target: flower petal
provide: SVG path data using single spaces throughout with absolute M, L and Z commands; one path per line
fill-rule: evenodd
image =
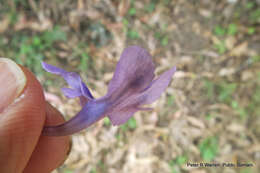
M 69 88 L 63 88 L 61 89 L 64 95 L 69 98 L 73 98 L 78 97 L 82 95 L 82 93 L 77 90 Z
M 123 109 L 119 111 L 118 110 L 114 112 L 111 112 L 108 116 L 113 126 L 114 125 L 120 125 L 126 122 L 132 117 L 135 112 L 139 111 L 139 109 L 137 108 L 127 108 Z
M 176 70 L 176 67 L 174 67 L 160 75 L 157 79 L 153 81 L 151 85 L 139 96 L 139 99 L 142 100 L 141 102 L 142 106 L 144 104 L 150 104 L 159 98 L 164 91 L 168 86 L 172 78 L 172 77 Z
M 81 89 L 81 91 L 84 97 L 85 96 L 87 98 L 91 97 L 89 98 L 93 99 L 94 99 L 94 98 L 87 86 L 86 86 L 84 82 L 81 81 L 80 87 Z
M 87 97 L 82 96 L 78 97 L 80 98 L 80 104 L 82 107 L 87 103 L 89 99 L 85 98 Z
M 70 97 L 70 94 L 68 95 L 66 95 L 69 92 L 74 96 L 76 92 L 80 93 L 85 97 L 90 100 L 94 98 L 93 97 L 86 85 L 83 83 L 80 77 L 77 73 L 73 72 L 68 72 L 62 69 L 46 63 L 44 62 L 42 62 L 42 67 L 48 72 L 62 76 L 66 81 L 73 89 L 77 91 L 73 91 L 75 93 L 73 94 L 72 93 L 72 91 L 66 91 L 65 92 L 66 94 L 64 95 L 68 96 L 71 98 L 74 98 L 72 97 Z
M 111 121 L 113 125 L 119 125 L 124 123 L 137 111 L 147 111 L 152 109 L 150 108 L 143 108 L 139 106 L 146 104 L 149 104 L 153 102 L 160 97 L 160 96 L 170 83 L 172 76 L 176 70 L 176 67 L 173 67 L 173 68 L 165 72 L 161 75 L 155 80 L 141 93 L 139 93 L 132 95 L 124 100 L 122 100 L 117 104 L 111 108 L 110 109 L 110 113 L 109 111 L 108 116 Z
M 68 121 L 62 124 L 55 126 L 45 126 L 42 133 L 43 135 L 52 136 L 63 136 L 72 134 L 77 132 L 83 129 L 88 127 L 99 120 L 105 116 L 106 108 L 107 110 L 107 105 L 105 101 L 99 100 L 91 100 L 84 106 L 80 112 L 71 119 Z
M 64 73 L 66 73 L 66 71 L 60 68 L 56 67 L 52 65 L 50 65 L 44 62 L 41 62 L 43 68 L 48 72 L 55 74 L 60 75 Z
M 148 86 L 143 92 L 135 94 L 130 96 L 126 99 L 125 100 L 121 100 L 120 103 L 119 103 L 114 106 L 113 107 L 111 111 L 114 112 L 119 111 L 125 108 L 135 107 L 139 107 L 142 105 L 146 104 L 150 104 L 159 98 L 160 96 L 170 83 L 172 76 L 176 70 L 176 69 L 174 66 L 173 68 L 165 72 L 161 75 Z
M 114 125 L 120 125 L 126 122 L 133 116 L 135 112 L 140 111 L 149 111 L 153 110 L 152 108 L 140 107 L 128 107 L 130 108 L 126 108 L 119 110 L 115 110 L 117 111 L 111 112 L 109 113 L 108 116 L 113 126 Z
M 152 59 L 149 53 L 144 49 L 140 47 L 136 46 L 130 46 L 124 50 L 118 63 L 113 77 L 109 84 L 108 88 L 108 92 L 107 96 L 110 96 L 112 100 L 122 99 L 123 100 L 128 96 L 134 93 L 139 92 L 146 88 L 154 78 L 154 71 L 155 67 L 152 61 Z

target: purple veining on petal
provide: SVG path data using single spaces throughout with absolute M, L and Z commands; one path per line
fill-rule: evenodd
M 123 112 L 126 108 L 131 109 L 133 109 L 139 106 L 146 104 L 150 104 L 160 97 L 160 96 L 170 83 L 172 76 L 176 70 L 176 67 L 173 67 L 173 68 L 165 72 L 152 82 L 151 85 L 142 92 L 131 96 L 127 99 L 124 100 L 117 105 L 112 112 L 110 112 L 108 116 L 110 119 L 113 125 L 119 125 L 125 122 L 130 118 L 129 114 L 124 114 Z M 118 112 L 122 112 L 119 119 Z M 145 110 L 147 108 L 141 108 L 141 109 Z
M 121 109 L 125 107 L 140 105 L 150 104 L 160 97 L 161 93 L 162 94 L 169 84 L 173 75 L 176 70 L 176 67 L 173 67 L 173 68 L 167 71 L 162 74 L 156 79 L 152 81 L 151 85 L 142 92 L 139 93 L 131 96 L 127 99 L 120 103 L 117 107 L 117 109 Z
M 50 126 L 44 127 L 43 134 L 51 136 L 58 136 L 69 135 L 79 131 L 91 125 L 107 115 L 111 121 L 113 125 L 119 125 L 126 122 L 136 111 L 147 111 L 152 109 L 143 107 L 143 105 L 152 103 L 163 93 L 169 84 L 176 69 L 175 67 L 165 72 L 155 79 L 154 78 L 154 72 L 155 68 L 150 55 L 147 51 L 140 47 L 136 46 L 130 46 L 124 50 L 116 67 L 116 69 L 113 77 L 109 84 L 107 94 L 103 97 L 99 99 L 94 99 L 86 85 L 82 81 L 79 75 L 73 72 L 68 72 L 64 70 L 48 64 L 42 63 L 43 68 L 47 71 L 62 76 L 72 88 L 63 88 L 62 90 L 65 95 L 70 98 L 78 97 L 80 98 L 80 102 L 83 108 L 79 113 L 70 120 L 63 124 L 56 126 Z
M 119 103 L 121 99 L 124 100 L 130 95 L 134 93 L 142 91 L 142 90 L 148 86 L 154 77 L 154 73 L 155 67 L 152 61 L 152 59 L 149 53 L 144 49 L 140 47 L 136 46 L 130 46 L 124 50 L 116 67 L 116 69 L 113 77 L 109 84 L 107 96 L 111 98 L 112 100 L 113 101 L 118 100 Z

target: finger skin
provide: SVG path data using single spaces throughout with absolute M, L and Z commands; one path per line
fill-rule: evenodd
M 27 78 L 27 83 L 23 93 L 18 100 L 10 105 L 2 112 L 0 112 L 0 164 L 1 172 L 6 173 L 20 173 L 25 167 L 36 145 L 40 135 L 45 119 L 45 103 L 43 94 L 41 86 L 37 80 L 29 70 L 22 68 Z
M 34 151 L 26 168 L 24 169 L 24 173 L 48 173 L 52 171 L 54 169 L 61 165 L 68 155 L 71 145 L 69 136 L 57 137 L 41 136 L 37 145 Z M 46 103 L 46 120 L 45 125 L 56 125 L 64 122 L 64 120 L 61 114 L 54 108 L 50 105 L 51 104 Z
M 60 113 L 54 108 L 45 102 L 42 89 L 40 84 L 31 72 L 25 68 L 21 67 L 27 78 L 27 83 L 22 95 L 15 102 L 10 105 L 2 112 L 0 112 L 0 173 L 28 173 L 32 172 L 43 173 L 47 173 L 59 166 L 65 159 L 69 148 L 69 137 L 49 137 L 41 136 L 41 132 L 44 124 L 55 125 L 64 121 Z

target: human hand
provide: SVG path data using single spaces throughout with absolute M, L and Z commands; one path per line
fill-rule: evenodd
M 48 173 L 59 166 L 66 158 L 69 152 L 71 144 L 68 136 L 58 137 L 41 136 L 41 132 L 44 125 L 56 125 L 64 122 L 62 116 L 58 111 L 45 101 L 42 88 L 40 84 L 32 73 L 24 67 L 18 65 L 9 59 L 5 58 L 0 58 L 0 173 Z

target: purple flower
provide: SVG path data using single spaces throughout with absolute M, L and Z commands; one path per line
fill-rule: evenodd
M 150 110 L 150 108 L 144 108 L 143 105 L 150 104 L 160 97 L 160 96 L 169 84 L 173 75 L 177 68 L 174 67 L 160 75 L 157 79 L 154 79 L 155 75 L 154 74 L 155 67 L 152 61 L 150 54 L 145 50 L 137 46 L 130 46 L 124 50 L 116 67 L 114 75 L 108 86 L 108 91 L 106 95 L 97 99 L 94 98 L 87 87 L 82 81 L 79 75 L 73 72 L 69 72 L 51 65 L 42 62 L 42 65 L 45 70 L 51 73 L 59 75 L 63 77 L 71 88 L 62 88 L 63 94 L 69 98 L 79 97 L 82 108 L 80 112 L 71 119 L 63 124 L 55 126 L 46 126 L 43 130 L 43 135 L 58 136 L 69 135 L 88 127 L 99 120 L 103 118 L 107 115 L 113 125 L 119 125 L 124 123 L 136 112 L 142 110 Z

